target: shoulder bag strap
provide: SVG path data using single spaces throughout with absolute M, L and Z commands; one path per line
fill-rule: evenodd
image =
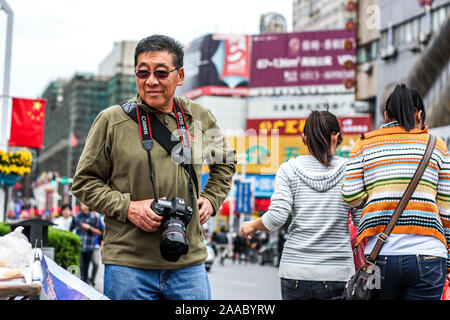
M 436 136 L 430 135 L 427 147 L 424 155 L 422 159 L 401 200 L 397 206 L 389 222 L 382 233 L 380 234 L 376 243 L 371 253 L 367 259 L 363 269 L 366 270 L 369 266 L 374 264 L 379 253 L 382 247 L 387 240 L 400 216 L 417 186 L 427 166 L 430 159 L 436 143 Z

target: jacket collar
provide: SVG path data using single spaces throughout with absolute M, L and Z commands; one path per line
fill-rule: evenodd
M 189 121 L 193 118 L 189 102 L 189 101 L 178 96 L 174 97 L 175 101 L 180 105 L 186 117 L 186 121 Z M 138 93 L 135 98 L 131 100 L 136 102 L 146 111 L 158 114 L 164 114 L 152 107 L 147 105 L 141 98 Z M 174 117 L 175 117 L 175 115 L 172 111 L 170 114 Z
M 409 131 L 407 131 L 396 121 L 392 122 L 390 122 L 385 124 L 378 129 L 361 135 L 361 139 L 366 139 L 371 138 L 377 136 L 395 134 L 415 134 L 428 133 L 428 126 L 426 126 L 422 129 L 418 128 L 415 128 Z

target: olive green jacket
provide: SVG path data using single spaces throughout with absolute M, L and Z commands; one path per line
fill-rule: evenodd
M 159 247 L 162 228 L 154 232 L 146 232 L 137 227 L 127 219 L 127 211 L 131 200 L 136 201 L 154 198 L 149 175 L 149 166 L 146 152 L 142 147 L 138 124 L 127 115 L 118 104 L 104 110 L 98 115 L 90 130 L 73 179 L 72 192 L 79 201 L 87 205 L 92 210 L 105 214 L 104 244 L 102 251 L 102 264 L 115 264 L 139 268 L 156 269 L 176 269 L 203 263 L 207 255 L 199 214 L 197 199 L 199 195 L 195 194 L 194 203 L 190 204 L 190 198 L 187 185 L 189 176 L 183 167 L 175 163 L 165 149 L 154 139 L 154 146 L 151 152 L 152 164 L 155 177 L 155 188 L 159 198 L 165 197 L 169 200 L 177 196 L 182 198 L 195 210 L 186 232 L 190 251 L 176 262 L 169 262 L 161 258 Z M 206 108 L 190 100 L 176 97 L 177 101 L 183 109 L 191 138 L 193 152 L 194 166 L 199 184 L 201 180 L 202 164 L 205 160 L 210 169 L 210 177 L 201 195 L 209 199 L 216 213 L 229 192 L 236 165 L 235 150 L 231 149 L 220 132 L 214 115 Z M 138 96 L 131 101 L 136 101 L 145 110 L 154 114 L 175 136 L 179 137 L 177 122 L 174 113 L 164 114 L 146 105 Z

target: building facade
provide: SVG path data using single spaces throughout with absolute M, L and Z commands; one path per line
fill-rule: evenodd
M 88 74 L 75 74 L 70 81 L 58 82 L 52 82 L 44 92 L 43 97 L 50 101 L 58 101 L 54 104 L 50 103 L 49 108 L 46 113 L 45 119 L 44 140 L 44 147 L 40 151 L 37 160 L 37 165 L 38 174 L 43 171 L 53 171 L 58 173 L 62 176 L 72 177 L 75 171 L 80 156 L 84 146 L 87 135 L 91 125 L 100 111 L 106 107 L 107 78 Z
M 121 74 L 134 75 L 134 51 L 139 41 L 131 41 L 127 40 L 114 43 L 112 51 L 108 54 L 100 64 L 98 70 L 98 75 L 103 76 L 112 77 L 117 74 Z
M 423 97 L 427 112 L 427 119 L 431 126 L 443 126 L 450 123 L 450 118 L 448 114 L 450 110 L 448 93 L 449 87 L 450 66 L 448 62 L 450 54 L 449 43 L 450 32 L 449 25 L 450 0 L 420 1 L 410 1 L 410 5 L 405 5 L 403 1 L 379 0 L 380 16 L 380 31 L 379 54 L 377 58 L 377 100 L 376 119 L 377 126 L 384 121 L 383 113 L 385 101 L 395 85 L 399 83 L 404 83 L 408 86 L 418 90 Z M 432 114 L 447 109 L 437 117 Z M 436 105 L 440 105 L 437 110 L 433 110 Z M 431 6 L 426 5 L 431 2 Z
M 378 0 L 359 0 L 357 4 L 357 26 L 356 31 L 357 53 L 356 73 L 355 98 L 358 101 L 364 101 L 368 103 L 368 110 L 363 110 L 372 116 L 373 122 L 373 127 L 375 127 L 374 123 L 375 115 L 377 91 L 377 77 L 378 73 L 377 60 L 379 53 L 380 24 L 379 7 Z
M 334 29 L 345 29 L 347 19 L 349 14 L 346 8 L 346 1 L 342 0 L 293 0 L 293 31 L 323 30 Z

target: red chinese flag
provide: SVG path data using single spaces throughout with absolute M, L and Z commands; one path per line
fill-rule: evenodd
M 12 109 L 11 130 L 9 144 L 11 146 L 21 146 L 39 149 L 43 147 L 43 137 L 44 125 L 45 107 L 46 99 L 33 99 L 13 98 Z

